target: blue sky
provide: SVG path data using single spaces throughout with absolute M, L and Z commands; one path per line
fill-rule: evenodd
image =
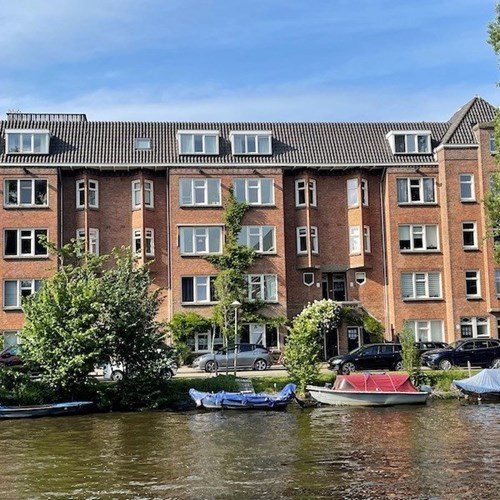
M 500 104 L 498 62 L 487 40 L 487 25 L 495 16 L 496 0 L 92 0 L 0 0 L 0 112 L 19 110 L 26 112 L 86 112 L 90 120 L 261 121 L 372 121 L 445 120 L 476 94 L 496 105 Z

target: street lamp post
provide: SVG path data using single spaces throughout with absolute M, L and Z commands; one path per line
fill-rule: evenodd
M 235 331 L 234 352 L 234 362 L 233 366 L 234 370 L 234 375 L 236 378 L 237 358 L 237 347 L 236 343 L 238 332 L 238 310 L 241 306 L 242 305 L 239 301 L 235 300 L 231 304 L 234 309 L 235 313 L 235 327 L 234 325 Z

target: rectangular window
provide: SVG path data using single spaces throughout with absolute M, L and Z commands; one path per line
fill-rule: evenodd
M 441 275 L 437 272 L 413 272 L 407 273 L 405 272 L 401 274 L 401 281 L 402 299 L 438 299 L 442 298 L 441 289 Z
M 212 303 L 217 302 L 215 291 L 215 276 L 194 276 L 190 277 L 182 277 L 182 303 Z
M 88 179 L 90 180 L 76 180 L 76 208 L 85 208 L 86 204 L 86 198 L 88 201 L 88 208 L 99 208 L 99 196 L 98 181 Z
M 241 230 L 238 237 L 238 244 L 242 246 L 247 246 L 253 248 L 258 253 L 276 253 L 275 236 L 275 226 L 242 226 Z
M 361 191 L 362 205 L 364 206 L 368 206 L 368 181 L 365 179 L 361 179 Z
M 495 154 L 497 150 L 496 146 L 495 131 L 489 131 L 489 149 L 490 153 Z
M 363 230 L 364 244 L 364 252 L 367 253 L 371 253 L 371 244 L 370 227 L 368 226 L 364 226 Z
M 221 206 L 221 183 L 220 179 L 198 179 L 184 178 L 179 180 L 180 202 L 180 206 Z
M 435 191 L 435 178 L 397 178 L 397 196 L 398 204 L 411 204 L 434 203 L 436 202 Z
M 475 270 L 465 271 L 465 275 L 466 297 L 469 298 L 477 298 L 481 296 L 480 289 L 479 271 Z
M 310 206 L 317 207 L 316 181 L 311 178 L 308 182 L 304 179 L 300 179 L 295 181 L 295 203 L 296 207 L 301 207 Z M 307 196 L 309 197 L 307 200 Z
M 495 285 L 497 298 L 500 298 L 500 270 L 495 270 Z
M 131 182 L 132 192 L 132 208 L 135 209 L 141 208 L 142 204 L 141 202 L 142 198 L 142 182 L 139 180 L 135 180 Z M 153 181 L 145 180 L 144 183 L 144 206 L 148 208 L 154 208 L 154 185 Z
M 463 245 L 464 249 L 478 249 L 477 233 L 477 229 L 476 222 L 463 222 L 462 225 Z
M 438 250 L 438 236 L 437 225 L 399 225 L 399 246 L 401 251 L 434 251 Z
M 31 295 L 40 289 L 42 282 L 41 280 L 27 279 L 20 280 L 4 280 L 4 301 L 3 305 L 4 309 L 20 309 L 22 304 L 22 299 Z
M 431 149 L 430 138 L 430 134 L 426 133 L 425 134 L 411 133 L 406 133 L 402 134 L 394 134 L 394 153 L 398 153 L 405 154 L 430 153 Z
M 219 152 L 219 131 L 178 131 L 178 137 L 179 151 L 181 155 L 217 155 Z
M 475 201 L 474 174 L 459 174 L 460 194 L 460 201 L 465 202 Z
M 351 208 L 359 206 L 359 196 L 358 183 L 358 179 L 347 179 L 347 204 L 349 208 Z
M 6 349 L 10 347 L 18 345 L 20 342 L 20 337 L 21 331 L 19 330 L 4 330 L 3 333 L 3 349 Z
M 249 300 L 262 300 L 266 302 L 277 302 L 277 275 L 264 274 L 266 275 L 247 275 L 248 285 L 248 296 Z
M 135 149 L 138 150 L 150 150 L 151 148 L 151 139 L 149 138 L 136 138 L 135 141 Z
M 231 132 L 230 137 L 232 145 L 232 151 L 233 155 L 268 155 L 272 153 L 271 142 L 272 144 L 272 133 L 267 131 L 261 131 L 257 132 Z
M 6 130 L 6 145 L 7 153 L 12 154 L 49 154 L 49 149 L 50 131 Z
M 99 230 L 94 228 L 89 228 L 89 237 L 88 252 L 95 255 L 99 256 Z M 77 230 L 76 235 L 77 240 L 84 242 L 86 238 L 85 231 L 84 227 Z
M 146 256 L 154 257 L 155 252 L 154 247 L 154 231 L 155 230 L 146 228 L 145 231 L 145 252 Z
M 48 229 L 6 229 L 4 232 L 4 256 L 9 257 L 48 257 L 48 250 L 40 242 L 40 236 L 48 237 Z
M 154 230 L 147 228 L 144 231 L 145 255 L 149 257 L 154 257 Z M 134 253 L 140 254 L 142 251 L 142 229 L 134 229 L 132 235 L 132 248 Z
M 360 254 L 361 252 L 360 230 L 360 226 L 349 226 L 349 252 L 351 255 L 356 254 Z
M 274 180 L 270 178 L 259 178 L 255 179 L 251 178 L 246 179 L 238 178 L 233 180 L 234 191 L 234 195 L 237 201 L 247 203 L 250 205 L 274 205 Z
M 307 254 L 309 247 L 307 235 L 307 226 L 296 228 L 297 254 Z M 318 228 L 311 225 L 310 230 L 309 239 L 310 243 L 311 253 L 318 254 L 319 250 L 318 235 Z
M 413 331 L 415 341 L 434 342 L 444 342 L 444 333 L 443 322 L 440 320 L 407 320 L 407 324 L 411 331 Z
M 139 254 L 141 253 L 142 249 L 142 233 L 141 229 L 134 229 L 132 235 L 132 248 L 134 253 Z
M 4 206 L 9 207 L 44 207 L 48 206 L 48 181 L 45 179 L 6 179 L 4 185 Z
M 490 337 L 489 330 L 489 323 L 487 317 L 462 317 L 460 320 L 461 337 L 466 338 L 486 338 Z
M 180 234 L 180 247 L 181 255 L 195 255 L 216 254 L 222 252 L 222 226 L 184 226 L 179 228 Z

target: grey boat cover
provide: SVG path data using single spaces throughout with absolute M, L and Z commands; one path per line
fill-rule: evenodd
M 453 380 L 453 384 L 460 389 L 478 394 L 491 393 L 500 393 L 500 369 L 483 369 L 481 372 L 469 378 L 461 380 Z

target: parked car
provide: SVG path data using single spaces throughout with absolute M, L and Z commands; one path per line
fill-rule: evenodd
M 17 345 L 15 345 L 7 348 L 0 352 L 0 367 L 7 366 L 18 366 L 23 364 L 23 360 L 19 355 L 19 349 Z
M 354 371 L 359 370 L 373 369 L 378 370 L 401 370 L 403 366 L 401 354 L 401 344 L 393 343 L 383 343 L 379 344 L 370 344 L 364 345 L 346 354 L 332 357 L 328 360 L 329 368 L 339 373 L 348 374 Z
M 491 339 L 462 339 L 448 345 L 447 347 L 426 352 L 422 357 L 424 365 L 434 369 L 448 370 L 455 366 L 467 366 L 468 362 L 474 366 L 500 368 L 500 341 Z
M 102 378 L 105 380 L 119 381 L 123 379 L 125 372 L 124 365 L 121 363 L 110 363 L 112 362 L 101 365 L 95 373 L 99 376 L 102 369 Z M 177 374 L 178 367 L 176 362 L 172 360 L 169 362 L 167 367 L 160 374 L 162 378 L 168 380 Z
M 265 370 L 273 364 L 273 359 L 269 350 L 261 344 L 248 344 L 243 343 L 232 345 L 218 350 L 213 353 L 207 353 L 196 358 L 193 362 L 192 367 L 209 372 L 213 372 L 218 369 L 227 367 L 232 369 L 234 365 L 235 355 L 235 347 L 237 351 L 236 359 L 237 369 L 252 369 L 261 371 Z
M 428 351 L 433 350 L 445 348 L 449 345 L 448 344 L 444 342 L 430 341 L 419 341 L 414 344 L 421 355 Z

